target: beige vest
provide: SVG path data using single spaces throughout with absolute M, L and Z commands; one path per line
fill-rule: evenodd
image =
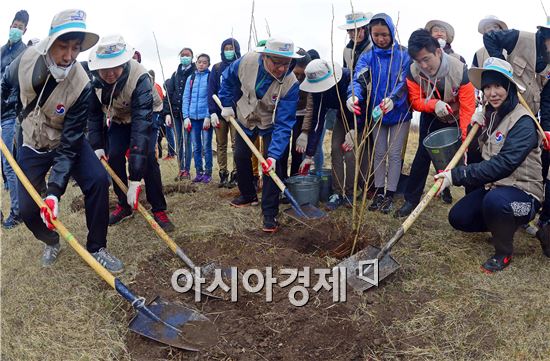
M 449 72 L 444 79 L 445 85 L 443 99 L 441 99 L 449 105 L 453 111 L 453 115 L 449 115 L 439 119 L 443 122 L 448 123 L 452 123 L 456 122 L 455 118 L 459 120 L 459 112 L 460 106 L 458 98 L 458 94 L 462 81 L 464 73 L 464 64 L 456 58 L 446 54 L 449 62 Z M 411 65 L 411 73 L 415 81 L 419 84 L 424 96 L 427 97 L 432 94 L 434 84 L 433 84 L 424 76 L 420 76 L 420 69 L 417 63 L 413 62 Z M 437 90 L 433 92 L 434 96 Z
M 513 51 L 507 57 L 507 61 L 513 66 L 514 80 L 527 90 L 521 94 L 535 115 L 538 113 L 540 106 L 540 94 L 542 87 L 542 81 L 539 75 L 535 74 L 536 62 L 536 41 L 535 34 L 530 32 L 520 31 L 517 43 Z
M 354 69 L 352 60 L 353 48 L 351 48 L 345 47 L 343 51 L 343 57 L 345 62 L 344 66 L 347 66 L 351 71 L 353 67 Z M 356 64 L 361 55 L 367 52 L 372 49 L 372 41 L 371 41 L 364 50 L 353 59 L 353 60 Z
M 110 121 L 121 124 L 131 124 L 131 98 L 140 77 L 147 72 L 146 68 L 136 61 L 132 59 L 128 63 L 130 68 L 128 78 L 124 87 L 118 96 L 112 99 L 111 106 L 102 104 L 103 111 L 110 120 Z M 95 88 L 96 94 L 101 103 L 102 95 L 102 88 Z
M 280 99 L 285 97 L 288 92 L 297 81 L 296 77 L 292 72 L 284 77 L 282 85 L 274 80 L 261 100 L 257 100 L 255 88 L 259 65 L 258 60 L 260 56 L 257 52 L 249 52 L 242 57 L 239 65 L 238 74 L 241 85 L 242 96 L 237 102 L 237 116 L 240 123 L 249 129 L 253 129 L 257 127 L 261 129 L 266 129 L 272 126 L 276 109 L 276 104 Z
M 528 155 L 520 166 L 514 170 L 512 174 L 507 177 L 486 185 L 486 188 L 492 188 L 500 186 L 512 186 L 522 190 L 536 198 L 537 200 L 542 201 L 543 197 L 543 184 L 541 158 L 541 151 L 540 147 L 535 147 Z M 486 143 L 480 142 L 480 147 L 482 151 L 482 156 L 485 161 L 499 153 L 505 142 L 507 135 L 511 129 L 521 117 L 527 115 L 531 117 L 527 110 L 519 103 L 513 111 L 508 114 L 494 131 L 490 134 Z
M 59 145 L 61 139 L 64 121 L 64 117 L 76 101 L 89 82 L 89 78 L 79 62 L 75 62 L 70 71 L 65 81 L 59 82 L 42 106 L 30 112 L 22 122 L 23 136 L 23 143 L 36 149 L 53 150 Z M 36 63 L 41 55 L 32 47 L 22 54 L 18 71 L 18 76 L 20 87 L 20 96 L 23 107 L 24 108 L 36 98 L 39 96 L 33 88 L 32 79 L 33 73 Z M 83 123 L 88 119 L 82 119 Z

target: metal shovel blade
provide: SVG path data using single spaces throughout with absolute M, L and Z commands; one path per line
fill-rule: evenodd
M 346 267 L 346 279 L 348 284 L 356 290 L 362 292 L 370 288 L 375 285 L 378 286 L 378 283 L 400 268 L 399 264 L 389 253 L 380 259 L 376 267 L 375 262 L 380 249 L 373 246 L 367 246 L 367 248 L 361 251 L 339 263 L 337 267 Z
M 167 302 L 156 296 L 147 306 L 153 313 L 170 325 L 180 330 L 180 333 L 175 330 L 160 322 L 153 320 L 140 312 L 131 320 L 129 327 L 132 331 L 143 336 L 168 345 L 185 350 L 198 351 L 205 349 L 214 345 L 217 341 L 217 331 L 213 323 L 207 318 L 201 314 L 182 305 Z
M 301 210 L 303 211 L 307 219 L 318 219 L 326 217 L 326 213 L 320 209 L 308 203 L 300 205 Z M 303 221 L 304 217 L 300 217 L 294 208 L 291 207 L 283 211 L 285 214 L 296 220 Z

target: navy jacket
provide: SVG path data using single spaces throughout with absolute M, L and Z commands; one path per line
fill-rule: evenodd
M 216 113 L 219 117 L 221 115 L 221 111 L 218 106 L 215 102 L 212 97 L 213 95 L 217 95 L 221 84 L 222 74 L 227 67 L 233 62 L 241 57 L 240 48 L 238 41 L 232 38 L 228 38 L 222 42 L 221 49 L 221 57 L 222 61 L 218 63 L 213 66 L 210 74 L 208 90 L 208 105 L 210 114 Z M 234 45 L 235 51 L 235 58 L 231 60 L 226 59 L 224 53 L 224 47 L 230 44 Z
M 26 49 L 26 45 L 21 40 L 13 44 L 7 43 L 1 47 L 0 52 L 1 58 L 0 77 L 3 78 L 8 66 Z M 7 87 L 2 86 L 2 101 L 0 106 L 1 110 L 1 114 L 0 116 L 1 120 L 12 119 L 17 116 L 17 111 L 16 109 L 18 101 L 18 93 L 11 93 Z M 8 92 L 5 95 L 4 92 Z
M 163 100 L 163 115 L 171 115 L 170 108 L 170 103 L 172 107 L 173 115 L 176 119 L 181 119 L 182 105 L 182 99 L 187 79 L 196 69 L 195 63 L 192 63 L 192 65 L 186 69 L 180 64 L 177 69 L 172 75 L 171 78 L 166 81 L 166 95 Z
M 349 112 L 346 106 L 346 96 L 350 81 L 350 70 L 347 68 L 342 68 L 342 77 L 337 85 L 340 98 L 338 98 L 338 94 L 335 86 L 321 93 L 312 93 L 313 103 L 313 117 L 310 130 L 308 134 L 308 143 L 306 151 L 306 156 L 314 156 L 321 135 L 324 127 L 325 117 L 328 109 L 336 109 L 338 113 L 337 117 L 337 121 L 344 121 L 341 112 L 341 108 L 340 104 L 342 104 L 344 111 L 344 117 L 348 124 L 350 129 L 354 129 L 354 119 L 352 113 Z
M 276 112 L 275 121 L 273 127 L 259 131 L 262 136 L 272 132 L 271 142 L 268 147 L 268 157 L 279 160 L 284 152 L 289 143 L 291 131 L 296 121 L 296 112 L 299 94 L 299 85 L 297 81 L 291 88 L 286 95 L 279 100 Z M 223 79 L 219 93 L 219 97 L 224 107 L 234 106 L 242 95 L 241 87 L 241 83 L 238 76 L 238 71 L 241 58 L 231 64 L 222 74 Z M 262 58 L 260 56 L 258 72 L 256 78 L 256 96 L 259 100 L 264 96 L 271 84 L 275 79 L 264 69 Z M 243 128 L 248 135 L 252 135 L 251 129 Z M 287 72 L 292 72 L 292 66 Z

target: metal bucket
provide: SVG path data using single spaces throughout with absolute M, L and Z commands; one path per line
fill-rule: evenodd
M 447 128 L 441 129 L 429 134 L 424 140 L 423 144 L 430 156 L 437 171 L 445 170 L 448 164 L 461 146 L 461 133 L 459 128 L 455 127 L 449 127 Z M 461 160 L 458 164 L 463 164 Z
M 320 186 L 320 201 L 324 203 L 328 201 L 329 198 L 332 193 L 332 170 L 329 168 L 324 168 L 319 171 L 314 170 L 310 170 L 309 173 L 311 175 L 315 175 L 319 177 L 321 181 Z
M 289 190 L 291 194 L 296 200 L 299 205 L 302 205 L 308 203 L 314 206 L 318 206 L 320 196 L 320 192 L 321 180 L 319 176 L 313 175 L 309 175 L 305 176 L 297 175 L 288 178 L 286 182 Z

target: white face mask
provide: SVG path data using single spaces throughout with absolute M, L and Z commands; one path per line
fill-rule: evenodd
M 446 45 L 446 40 L 442 39 L 443 38 L 438 38 L 437 40 L 441 48 L 444 48 Z
M 65 67 L 58 66 L 48 53 L 45 58 L 46 64 L 48 68 L 48 69 L 54 78 L 58 82 L 62 82 L 67 77 L 75 62 L 74 60 L 69 66 Z

